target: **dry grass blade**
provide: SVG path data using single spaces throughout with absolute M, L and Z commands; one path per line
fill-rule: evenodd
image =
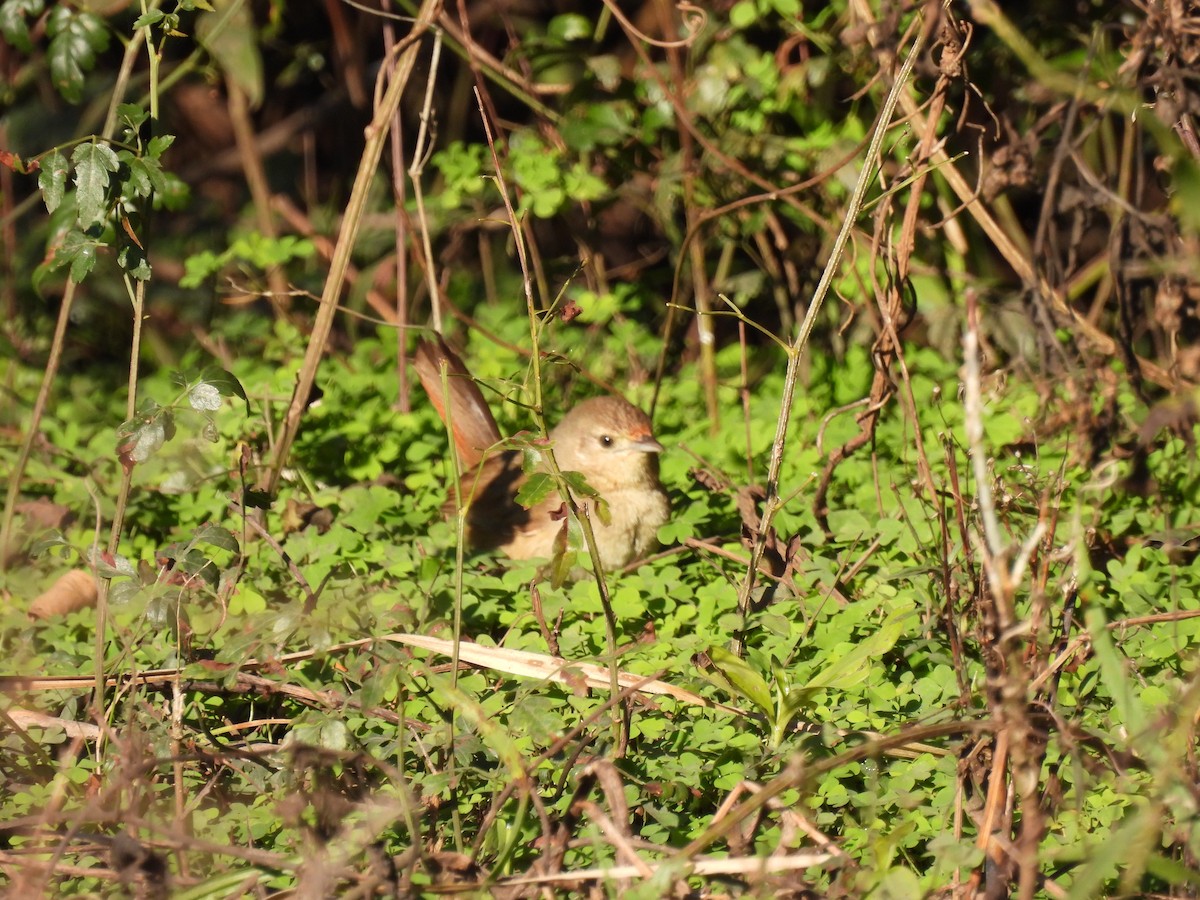
M 607 690 L 610 686 L 609 667 L 572 661 L 559 657 L 499 647 L 493 647 L 462 641 L 458 644 L 460 660 L 480 667 L 521 677 L 541 679 L 572 686 L 582 685 L 592 689 Z M 621 671 L 618 676 L 619 686 L 624 689 L 633 689 L 644 694 L 665 695 L 693 705 L 717 709 L 736 715 L 744 715 L 741 711 L 727 705 L 715 703 L 695 693 L 660 680 Z M 395 633 L 381 639 L 425 649 L 448 656 L 452 654 L 455 642 L 421 635 Z
M 834 854 L 810 852 L 768 857 L 714 858 L 697 859 L 685 864 L 674 862 L 657 864 L 645 862 L 641 866 L 625 865 L 592 868 L 530 877 L 520 877 L 498 881 L 497 886 L 516 886 L 599 880 L 627 879 L 656 876 L 665 869 L 678 869 L 680 878 L 690 874 L 705 876 L 769 874 L 802 870 L 823 864 L 833 858 Z M 650 872 L 644 875 L 643 867 Z

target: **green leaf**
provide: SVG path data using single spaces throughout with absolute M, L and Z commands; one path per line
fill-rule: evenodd
M 600 494 L 586 480 L 585 476 L 581 473 L 576 471 L 569 470 L 562 473 L 563 477 L 574 496 L 578 498 L 596 499 L 600 499 Z
M 123 460 L 127 459 L 135 463 L 144 462 L 160 449 L 166 441 L 171 439 L 175 433 L 174 417 L 170 408 L 159 406 L 153 399 L 148 399 L 140 406 L 137 417 L 122 424 L 117 430 L 118 440 L 118 454 Z
M 744 29 L 754 24 L 758 17 L 757 9 L 753 0 L 739 0 L 729 11 L 729 23 L 736 29 Z
M 188 400 L 191 407 L 198 411 L 214 411 L 219 409 L 221 405 L 221 398 L 220 393 L 213 385 L 201 383 L 192 387 L 188 395 Z
M 179 211 L 187 207 L 190 201 L 190 187 L 173 173 L 163 171 L 164 187 L 157 190 L 154 195 L 154 208 L 172 211 Z
M 769 719 L 774 719 L 774 713 L 771 692 L 764 678 L 751 667 L 749 663 L 720 647 L 708 647 L 706 654 L 711 663 L 711 668 L 701 671 L 707 679 L 735 696 L 740 696 L 751 701 Z
M 534 215 L 540 218 L 551 218 L 561 210 L 566 201 L 566 193 L 560 186 L 528 193 L 522 197 L 522 208 L 527 209 L 532 209 Z
M 1086 610 L 1085 619 L 1088 631 L 1091 637 L 1092 651 L 1100 666 L 1101 681 L 1113 700 L 1120 723 L 1131 736 L 1136 737 L 1145 731 L 1147 720 L 1147 712 L 1137 697 L 1126 667 L 1126 660 L 1118 650 L 1112 639 L 1106 624 L 1104 613 L 1099 608 L 1091 607 Z
M 119 159 L 128 167 L 129 174 L 126 184 L 132 191 L 132 196 L 139 197 L 148 197 L 155 191 L 166 189 L 166 180 L 160 163 L 155 159 L 147 157 L 137 157 L 129 151 L 122 150 L 118 155 Z
M 119 554 L 109 554 L 93 545 L 84 556 L 87 562 L 95 568 L 97 574 L 102 578 L 125 577 L 137 580 L 137 574 L 136 569 L 129 559 Z
M 549 574 L 549 580 L 552 587 L 556 589 L 561 587 L 570 581 L 570 575 L 578 556 L 576 552 L 567 548 L 565 536 L 567 532 L 565 528 L 559 531 L 554 542 L 554 551 L 551 558 Z
M 223 255 L 219 256 L 211 251 L 206 250 L 188 257 L 184 260 L 185 273 L 180 279 L 179 284 L 181 288 L 190 289 L 198 287 L 208 278 L 220 270 L 225 262 Z
M 519 504 L 528 509 L 533 507 L 552 494 L 555 490 L 554 479 L 546 473 L 536 472 L 528 477 L 518 492 L 515 499 Z
M 209 587 L 216 588 L 219 583 L 220 573 L 219 567 L 202 552 L 189 544 L 173 543 L 159 549 L 156 555 L 161 558 L 174 561 L 174 570 L 190 576 L 197 576 L 206 583 Z
M 147 142 L 144 159 L 152 159 L 157 161 L 165 150 L 172 146 L 175 140 L 175 135 L 157 135 Z
M 142 126 L 149 117 L 148 111 L 137 103 L 125 103 L 118 106 L 117 114 L 123 123 L 127 134 L 133 143 L 136 139 Z
M 76 230 L 72 230 L 66 234 L 61 245 L 54 250 L 51 268 L 56 269 L 68 266 L 70 278 L 77 283 L 81 283 L 93 269 L 95 265 L 98 247 L 105 245 Z
M 267 608 L 266 598 L 252 589 L 245 586 L 240 586 L 230 599 L 229 604 L 229 612 L 233 615 L 248 614 L 253 615 L 265 612 Z
M 166 430 L 162 420 L 156 418 L 140 426 L 134 433 L 134 446 L 130 454 L 131 458 L 136 462 L 144 462 L 160 449 L 166 441 Z
M 30 554 L 35 557 L 39 556 L 51 549 L 57 547 L 61 547 L 70 549 L 71 545 L 60 532 L 56 530 L 48 533 L 35 542 L 30 549 Z
M 575 202 L 596 200 L 607 195 L 609 191 L 608 185 L 604 181 L 581 166 L 577 165 L 567 172 L 564 179 L 564 187 L 566 192 Z
M 903 631 L 903 621 L 914 613 L 909 608 L 892 611 L 876 631 L 839 656 L 834 663 L 823 669 L 810 679 L 806 685 L 806 689 L 829 688 L 844 690 L 864 681 L 870 672 L 869 660 L 878 658 L 893 648 Z
M 143 586 L 139 581 L 132 579 L 123 579 L 118 582 L 114 582 L 110 588 L 109 599 L 110 603 L 117 607 L 128 606 L 135 600 L 142 591 Z
M 611 512 L 608 504 L 595 488 L 590 485 L 582 473 L 570 470 L 562 472 L 563 479 L 567 484 L 573 496 L 579 499 L 586 499 L 591 500 L 597 516 L 602 523 L 607 526 L 611 524 Z
M 107 49 L 110 37 L 104 21 L 92 13 L 74 10 L 66 4 L 57 4 L 51 12 L 47 22 L 47 33 L 52 37 L 47 51 L 52 81 L 59 92 L 70 104 L 82 101 L 85 74 L 93 68 L 97 54 Z
M 247 414 L 251 413 L 247 395 L 243 386 L 236 376 L 221 367 L 207 367 L 200 374 L 201 381 L 217 390 L 222 397 L 237 397 L 245 402 Z
M 58 150 L 54 150 L 40 160 L 41 170 L 38 181 L 48 212 L 53 213 L 63 201 L 69 165 L 67 160 Z
M 0 32 L 8 43 L 21 52 L 28 54 L 34 52 L 28 28 L 27 19 L 34 19 L 41 15 L 44 10 L 44 0 L 6 0 L 0 7 Z
M 140 247 L 131 244 L 122 247 L 117 257 L 118 265 L 125 270 L 134 278 L 140 281 L 148 281 L 152 273 L 147 257 Z
M 152 26 L 162 20 L 166 14 L 160 10 L 152 10 L 136 18 L 132 26 L 135 30 Z
M 78 222 L 81 229 L 85 230 L 104 221 L 107 213 L 107 191 L 110 181 L 110 173 L 116 173 L 120 166 L 117 155 L 108 145 L 92 142 L 78 145 L 72 153 L 71 160 L 75 167 L 75 178 Z
M 588 106 L 582 115 L 566 120 L 561 128 L 563 137 L 571 147 L 580 151 L 588 152 L 598 147 L 614 146 L 627 139 L 632 130 L 633 111 L 628 102 L 613 102 Z
M 589 39 L 592 34 L 592 24 L 590 18 L 577 14 L 562 14 L 552 18 L 546 31 L 549 35 L 563 42 L 583 40 Z
M 266 269 L 285 264 L 294 259 L 306 259 L 315 254 L 315 246 L 310 240 L 290 235 L 274 238 L 269 238 L 259 232 L 252 232 L 233 242 L 229 250 L 230 257 L 241 259 L 261 269 Z

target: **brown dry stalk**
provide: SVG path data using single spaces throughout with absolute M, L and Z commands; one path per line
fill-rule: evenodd
M 386 91 L 376 107 L 375 114 L 366 131 L 366 142 L 346 210 L 304 359 L 270 466 L 259 481 L 267 492 L 274 494 L 299 428 L 332 327 L 345 276 L 361 225 L 368 195 L 389 132 L 390 124 L 413 71 L 423 35 L 431 27 L 441 7 L 440 0 L 424 0 L 410 32 L 396 47 L 399 57 Z

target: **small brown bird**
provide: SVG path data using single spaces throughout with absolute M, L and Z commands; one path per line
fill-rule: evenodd
M 514 559 L 554 556 L 556 541 L 568 525 L 561 498 L 556 492 L 527 509 L 516 502 L 516 494 L 528 479 L 521 466 L 522 452 L 515 449 L 487 452 L 503 438 L 489 407 L 461 360 L 439 337 L 436 343 L 420 341 L 413 361 L 417 374 L 443 421 L 448 421 L 444 402 L 448 395 L 450 411 L 449 421 L 464 470 L 456 491 L 467 503 L 467 540 L 473 546 L 483 549 L 497 548 Z M 657 454 L 664 448 L 653 436 L 649 416 L 620 397 L 608 396 L 589 399 L 575 405 L 548 435 L 559 470 L 580 472 L 608 505 L 609 522 L 604 523 L 588 500 L 591 521 L 603 569 L 613 571 L 643 556 L 657 544 L 656 532 L 670 517 L 669 499 L 659 479 Z M 448 374 L 443 387 L 442 366 Z

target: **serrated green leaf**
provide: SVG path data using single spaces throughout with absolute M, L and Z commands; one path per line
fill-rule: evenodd
M 564 471 L 562 475 L 573 495 L 580 498 L 595 499 L 599 499 L 600 495 L 591 485 L 587 483 L 585 476 L 581 473 L 576 471 Z
M 80 284 L 94 268 L 97 256 L 97 248 L 103 245 L 79 231 L 73 230 L 66 234 L 61 245 L 55 249 L 51 265 L 52 270 L 68 266 L 71 279 Z
M 47 21 L 47 34 L 53 38 L 69 35 L 83 43 L 87 51 L 94 53 L 106 50 L 111 40 L 103 19 L 93 13 L 72 8 L 69 4 L 57 4 L 51 11 Z
M 41 169 L 38 180 L 48 212 L 53 213 L 61 204 L 65 194 L 65 188 L 69 165 L 67 160 L 58 150 L 54 150 L 40 160 Z
M 118 255 L 117 260 L 122 269 L 126 270 L 130 276 L 140 281 L 147 281 L 151 277 L 152 271 L 145 253 L 135 245 L 127 245 L 122 247 Z
M 117 155 L 108 145 L 92 142 L 87 142 L 76 147 L 71 158 L 74 165 L 78 222 L 81 229 L 85 230 L 104 221 L 107 213 L 107 191 L 110 181 L 110 174 L 117 172 L 120 166 Z
M 133 24 L 134 29 L 146 28 L 152 26 L 162 20 L 166 14 L 160 10 L 152 10 L 136 18 Z
M 175 135 L 159 135 L 150 139 L 147 143 L 145 157 L 156 161 L 160 158 L 162 153 L 174 143 L 175 139 Z
M 148 197 L 155 190 L 161 186 L 165 186 L 161 168 L 157 160 L 138 157 L 131 152 L 123 149 L 117 156 L 127 167 L 129 174 L 126 180 L 127 196 L 138 197 Z
M 554 480 L 547 473 L 535 472 L 528 477 L 516 495 L 516 501 L 525 508 L 531 508 L 550 496 L 555 490 Z
M 52 37 L 47 51 L 52 80 L 57 90 L 68 102 L 78 103 L 82 98 L 85 73 L 93 68 L 97 54 L 108 48 L 110 36 L 103 20 L 92 13 L 74 10 L 66 4 L 57 4 L 47 18 L 47 33 Z
M 78 63 L 76 58 L 68 52 L 64 52 L 60 44 L 51 43 L 51 47 L 57 51 L 49 55 L 51 77 L 55 87 L 63 98 L 70 103 L 78 103 L 82 100 L 84 77 L 84 71 Z
M 32 53 L 33 48 L 28 28 L 27 20 L 40 16 L 44 10 L 44 0 L 6 0 L 0 7 L 0 32 L 8 43 L 23 53 Z
M 143 125 L 149 117 L 148 111 L 139 105 L 132 102 L 118 105 L 117 115 L 124 124 L 126 133 L 131 141 L 135 141 Z

